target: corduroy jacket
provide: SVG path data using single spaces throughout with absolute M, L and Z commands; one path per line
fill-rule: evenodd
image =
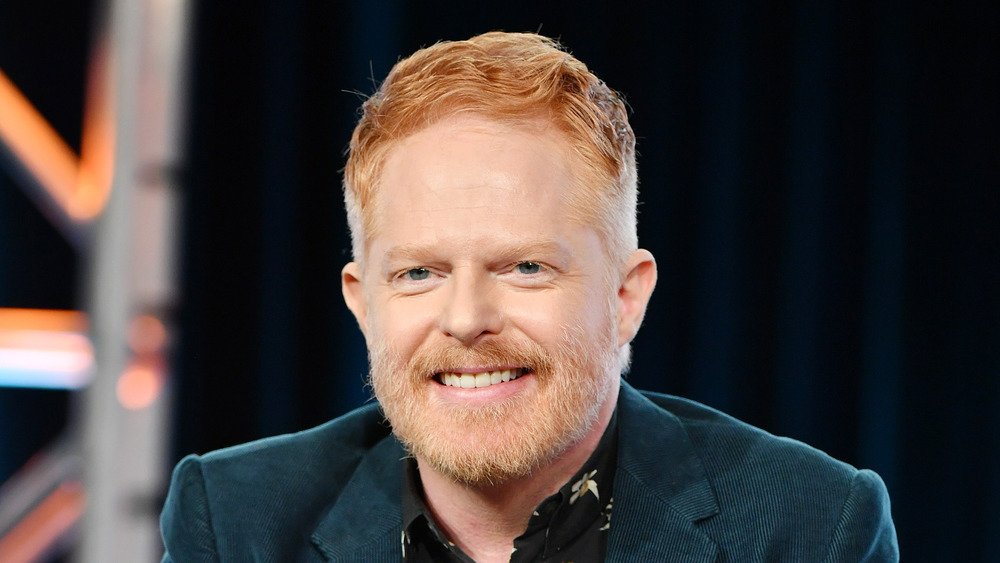
M 705 406 L 682 398 L 637 391 L 623 382 L 618 405 L 619 447 L 606 561 L 613 562 L 733 562 L 772 561 L 819 562 L 898 561 L 898 549 L 886 487 L 875 472 L 856 469 L 798 441 L 776 437 Z M 310 430 L 258 441 L 199 456 L 188 456 L 177 465 L 161 518 L 166 562 L 324 562 L 401 561 L 401 490 L 404 451 L 383 422 L 377 405 L 372 404 Z

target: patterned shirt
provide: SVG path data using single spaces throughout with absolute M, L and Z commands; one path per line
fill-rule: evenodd
M 516 538 L 510 561 L 514 563 L 527 562 L 599 563 L 604 561 L 613 500 L 611 496 L 617 457 L 617 415 L 615 412 L 596 448 L 582 468 L 559 491 L 542 501 L 533 513 L 523 534 Z M 402 507 L 403 524 L 402 543 L 404 563 L 473 563 L 472 559 L 441 532 L 425 502 L 415 460 L 407 457 L 402 490 Z

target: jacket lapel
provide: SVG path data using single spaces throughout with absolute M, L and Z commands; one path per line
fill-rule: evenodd
M 400 540 L 401 534 L 401 515 L 400 502 L 402 476 L 401 471 L 403 464 L 399 461 L 405 454 L 398 442 L 391 436 L 383 440 L 364 457 L 340 495 L 318 526 L 312 537 L 313 543 L 329 561 L 382 561 L 398 563 L 402 557 Z
M 619 454 L 607 557 L 609 561 L 671 561 L 700 562 L 715 561 L 718 550 L 716 544 L 696 524 L 718 513 L 718 505 L 704 469 L 680 421 L 673 415 L 656 405 L 623 381 L 620 401 Z
M 679 419 L 653 403 L 627 384 L 623 382 L 620 397 L 619 448 L 607 558 L 608 562 L 659 561 L 709 562 L 717 559 L 717 545 L 697 527 L 697 523 L 718 513 L 718 506 L 704 469 Z M 312 537 L 313 543 L 329 561 L 400 561 L 402 557 L 400 495 L 403 449 L 391 436 L 383 440 L 364 457 L 341 494 L 320 523 Z

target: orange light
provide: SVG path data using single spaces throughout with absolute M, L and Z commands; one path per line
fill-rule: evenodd
M 92 375 L 94 367 L 94 351 L 89 338 L 85 335 L 87 320 L 83 314 L 74 311 L 18 309 L 0 309 L 0 386 L 45 388 L 77 389 L 86 385 Z
M 77 311 L 12 308 L 0 308 L 0 331 L 44 331 L 84 333 L 87 329 L 87 320 L 85 314 Z
M 76 188 L 78 179 L 78 162 L 75 154 L 59 135 L 5 74 L 0 71 L 0 137 L 25 167 L 45 188 L 56 203 L 66 210 Z
M 119 402 L 127 409 L 136 410 L 150 406 L 159 396 L 163 386 L 163 370 L 157 363 L 136 361 L 121 374 L 117 383 L 116 390 Z
M 111 187 L 114 163 L 115 123 L 110 73 L 112 62 L 106 40 L 102 39 L 95 48 L 91 60 L 81 146 L 81 154 L 79 158 L 54 129 L 6 75 L 0 71 L 0 139 L 45 190 L 51 199 L 71 219 L 78 222 L 87 222 L 99 215 L 106 203 Z
M 131 349 L 137 354 L 152 354 L 162 352 L 167 343 L 168 335 L 166 328 L 161 320 L 151 315 L 141 315 L 132 320 L 127 330 L 127 341 Z
M 114 165 L 115 123 L 113 94 L 110 73 L 113 62 L 106 37 L 101 37 L 91 54 L 81 142 L 81 150 L 76 190 L 67 207 L 68 215 L 79 220 L 90 220 L 99 215 L 105 205 L 111 189 Z

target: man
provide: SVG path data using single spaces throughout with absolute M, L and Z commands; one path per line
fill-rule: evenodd
M 635 141 L 621 100 L 578 61 L 549 40 L 533 34 L 489 33 L 466 41 L 436 44 L 398 63 L 365 108 L 353 136 L 343 184 L 355 259 L 342 270 L 343 295 L 366 338 L 377 402 L 317 428 L 183 460 L 176 469 L 161 521 L 168 561 L 890 561 L 898 558 L 887 494 L 879 476 L 836 461 L 804 444 L 772 436 L 691 401 L 636 391 L 620 380 L 657 276 L 653 255 L 637 247 Z

